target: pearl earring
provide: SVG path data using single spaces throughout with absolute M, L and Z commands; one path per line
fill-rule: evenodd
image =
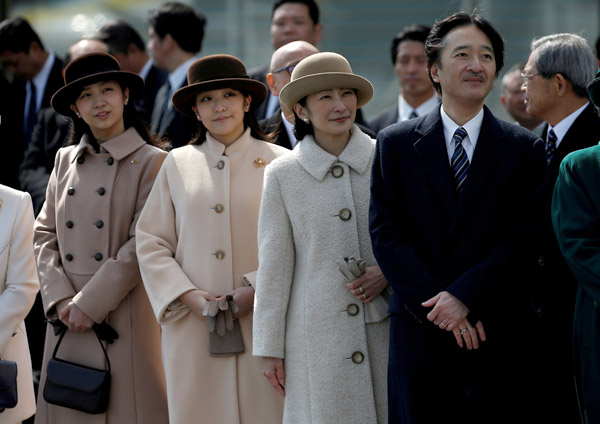
M 303 121 L 307 124 L 311 123 L 310 122 L 309 118 L 303 118 Z

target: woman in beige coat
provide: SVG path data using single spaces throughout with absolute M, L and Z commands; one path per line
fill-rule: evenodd
M 371 247 L 368 224 L 370 170 L 374 151 L 374 141 L 353 124 L 357 108 L 367 103 L 373 94 L 372 85 L 364 78 L 354 74 L 345 58 L 335 53 L 318 53 L 301 61 L 293 71 L 291 82 L 280 92 L 280 102 L 295 113 L 295 132 L 300 144 L 289 154 L 280 158 L 267 167 L 259 220 L 259 268 L 256 283 L 256 301 L 254 319 L 254 354 L 264 357 L 265 374 L 275 389 L 285 396 L 284 422 L 308 424 L 333 423 L 387 423 L 386 373 L 387 369 L 389 321 L 386 304 L 380 295 L 388 285 L 375 261 Z M 359 278 L 345 278 L 336 263 L 350 257 L 360 258 L 366 262 L 366 272 Z
M 0 185 L 0 359 L 17 362 L 17 382 L 18 404 L 13 408 L 8 408 L 0 413 L 0 424 L 17 424 L 33 415 L 35 411 L 35 402 L 30 355 L 24 322 L 25 317 L 33 305 L 39 286 L 33 249 L 33 209 L 29 194 Z
M 121 71 L 117 61 L 108 54 L 90 54 L 74 60 L 65 70 L 65 86 L 54 95 L 51 106 L 61 114 L 71 116 L 74 121 L 72 145 L 59 150 L 48 185 L 46 201 L 35 224 L 35 244 L 43 305 L 48 319 L 60 319 L 69 329 L 60 346 L 57 357 L 96 368 L 105 368 L 105 357 L 91 328 L 94 323 L 106 322 L 116 330 L 119 338 L 106 346 L 112 368 L 109 406 L 107 413 L 92 415 L 47 403 L 44 399 L 45 369 L 58 338 L 48 326 L 36 417 L 36 423 L 61 424 L 75 423 L 96 424 L 168 424 L 165 381 L 160 356 L 160 329 L 155 323 L 150 305 L 141 280 L 135 249 L 135 225 L 166 153 L 147 143 L 151 139 L 130 100 L 143 89 L 143 81 L 135 74 Z
M 180 112 L 197 118 L 200 122 L 199 136 L 191 144 L 170 152 L 157 178 L 137 226 L 137 250 L 144 283 L 158 321 L 162 325 L 163 353 L 171 424 L 187 424 L 197 422 L 237 424 L 273 424 L 281 422 L 283 402 L 262 376 L 260 360 L 252 356 L 252 311 L 254 288 L 245 284 L 244 276 L 258 268 L 257 225 L 264 170 L 265 165 L 288 150 L 264 141 L 252 111 L 264 101 L 267 92 L 264 84 L 249 79 L 243 63 L 231 55 L 213 55 L 197 60 L 188 71 L 188 86 L 174 93 L 173 103 Z M 223 300 L 229 294 L 240 309 L 233 312 L 233 328 L 222 336 L 208 331 L 213 327 L 204 316 L 204 306 L 215 300 Z

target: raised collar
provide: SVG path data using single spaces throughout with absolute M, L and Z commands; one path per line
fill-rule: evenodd
M 132 126 L 131 127 L 119 135 L 101 144 L 101 151 L 104 150 L 110 154 L 114 159 L 118 161 L 124 158 L 141 147 L 146 143 Z M 86 133 L 81 139 L 75 150 L 75 154 L 70 162 L 73 162 L 86 151 L 91 154 L 95 154 L 96 153 L 93 147 L 90 143 Z
M 247 128 L 241 136 L 230 145 L 226 146 L 214 138 L 207 132 L 205 144 L 208 151 L 215 155 L 222 156 L 222 155 L 229 156 L 235 155 L 237 153 L 245 150 L 251 141 L 250 128 Z
M 324 150 L 315 142 L 313 137 L 308 135 L 302 140 L 294 150 L 302 167 L 316 179 L 322 181 L 335 163 L 340 162 L 347 164 L 349 167 L 354 169 L 357 173 L 362 174 L 367 171 L 374 148 L 374 142 L 369 136 L 365 134 L 354 124 L 351 133 L 351 137 L 346 147 L 338 157 L 330 154 Z

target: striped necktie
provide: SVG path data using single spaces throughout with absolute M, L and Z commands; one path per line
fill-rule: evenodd
M 468 174 L 470 164 L 465 150 L 462 144 L 463 139 L 467 136 L 467 132 L 460 126 L 455 132 L 453 138 L 455 145 L 455 149 L 452 157 L 451 164 L 456 184 L 456 193 L 461 194 L 464 187 L 464 184 Z
M 551 161 L 553 156 L 556 149 L 557 136 L 556 135 L 553 129 L 550 129 L 548 133 L 547 140 L 545 147 L 547 161 L 548 165 Z

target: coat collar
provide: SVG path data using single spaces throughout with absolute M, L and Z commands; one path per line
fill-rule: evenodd
M 207 132 L 206 135 L 206 141 L 202 145 L 207 152 L 219 156 L 231 156 L 244 151 L 251 142 L 250 128 L 247 128 L 241 136 L 234 142 L 230 145 L 226 146 L 214 138 Z
M 119 135 L 101 144 L 101 148 L 105 150 L 115 159 L 119 161 L 146 144 L 146 143 L 132 126 L 131 127 Z M 76 160 L 79 156 L 83 155 L 86 151 L 91 154 L 95 154 L 95 151 L 89 141 L 88 135 L 84 135 L 75 150 L 71 163 Z
M 322 181 L 335 163 L 340 162 L 347 164 L 349 167 L 354 169 L 357 173 L 362 174 L 367 171 L 369 166 L 374 149 L 374 144 L 372 139 L 361 131 L 355 124 L 351 131 L 351 137 L 347 145 L 339 157 L 330 154 L 317 145 L 312 136 L 307 135 L 298 145 L 294 150 L 302 167 L 316 179 Z

